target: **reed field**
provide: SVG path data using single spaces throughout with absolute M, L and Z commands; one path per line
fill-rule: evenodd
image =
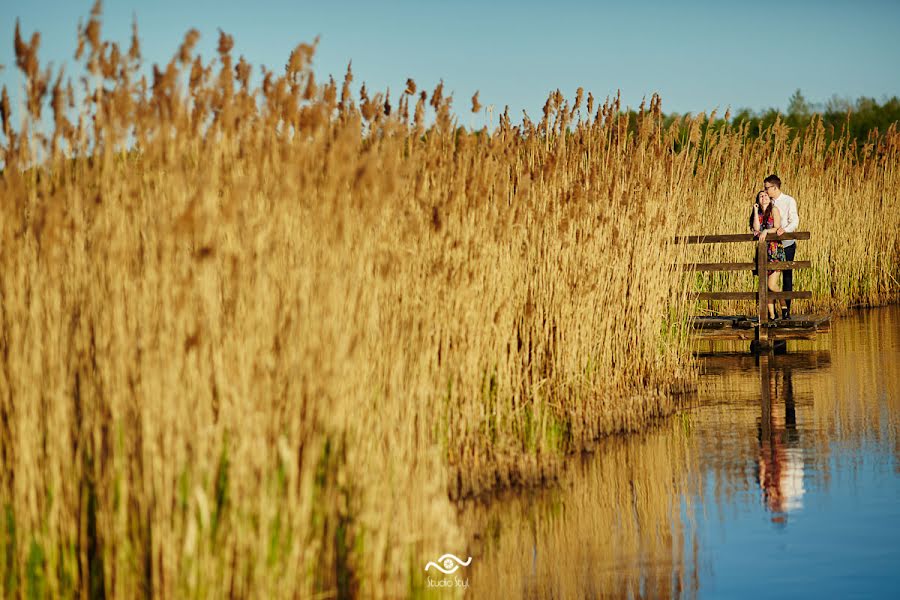
M 615 98 L 601 103 L 579 89 L 573 99 L 553 92 L 539 121 L 502 116 L 498 127 L 462 128 L 443 86 L 422 92 L 411 79 L 401 93 L 354 88 L 349 68 L 343 82 L 315 77 L 311 64 L 316 44 L 299 44 L 281 72 L 260 72 L 232 54 L 233 40 L 222 32 L 216 57 L 205 61 L 193 51 L 199 34 L 191 30 L 171 61 L 144 77 L 137 30 L 128 49 L 102 40 L 98 8 L 78 34 L 80 76 L 71 80 L 39 63 L 39 36 L 15 32 L 17 65 L 27 80 L 21 104 L 2 90 L 0 150 L 0 583 L 4 596 L 314 597 L 401 596 L 422 592 L 425 562 L 466 547 L 455 503 L 508 486 L 538 484 L 558 476 L 566 456 L 608 433 L 637 430 L 678 408 L 678 393 L 696 385 L 696 366 L 683 331 L 687 316 L 700 309 L 691 293 L 715 283 L 753 288 L 749 273 L 721 281 L 682 274 L 671 266 L 709 252 L 749 261 L 750 247 L 690 248 L 673 244 L 675 234 L 744 231 L 752 199 L 766 174 L 776 171 L 799 202 L 803 229 L 813 232 L 796 257 L 815 263 L 794 285 L 817 293 L 817 308 L 893 302 L 900 292 L 900 136 L 894 127 L 860 148 L 845 138 L 823 145 L 820 128 L 792 142 L 780 123 L 753 141 L 742 126 L 706 129 L 707 115 L 664 126 L 658 97 L 630 116 Z
M 853 306 L 871 306 L 898 301 L 900 286 L 900 230 L 898 170 L 898 135 L 896 123 L 881 135 L 871 134 L 863 145 L 844 138 L 825 144 L 826 131 L 819 119 L 801 135 L 791 139 L 789 128 L 777 123 L 756 141 L 744 137 L 745 129 L 724 129 L 701 141 L 694 183 L 696 206 L 703 206 L 704 220 L 701 233 L 745 232 L 755 192 L 762 189 L 761 178 L 752 174 L 776 171 L 782 179 L 783 191 L 797 198 L 800 216 L 799 231 L 810 231 L 811 240 L 799 242 L 796 260 L 812 260 L 812 268 L 794 271 L 794 290 L 812 290 L 812 301 L 796 301 L 802 311 L 841 311 Z M 697 274 L 697 289 L 748 291 L 756 289 L 751 272 Z M 748 244 L 703 245 L 690 252 L 704 262 L 749 261 L 754 253 Z M 727 313 L 755 314 L 753 306 L 746 303 L 721 303 L 712 309 Z

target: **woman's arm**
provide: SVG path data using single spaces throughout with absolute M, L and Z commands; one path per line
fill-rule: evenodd
M 750 228 L 753 233 L 759 233 L 760 229 L 760 222 L 758 211 L 758 205 L 755 204 L 752 209 L 750 219 Z
M 781 217 L 779 209 L 777 207 L 773 207 L 773 212 L 774 230 L 776 231 L 781 228 Z

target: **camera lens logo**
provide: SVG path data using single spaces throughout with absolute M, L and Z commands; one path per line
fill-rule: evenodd
M 467 566 L 472 562 L 472 557 L 468 557 L 465 562 L 456 556 L 448 553 L 443 555 L 435 562 L 429 562 L 424 569 L 427 571 L 433 567 L 445 575 L 449 575 L 457 571 L 460 566 Z

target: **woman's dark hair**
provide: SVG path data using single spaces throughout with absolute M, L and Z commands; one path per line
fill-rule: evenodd
M 760 226 L 761 230 L 766 228 L 766 224 L 771 216 L 774 206 L 774 202 L 770 197 L 770 202 L 768 206 L 765 210 L 760 216 Z M 764 190 L 760 190 L 756 195 L 754 200 L 754 204 L 759 204 L 759 198 L 761 193 L 768 193 Z M 753 216 L 751 213 L 751 229 Z

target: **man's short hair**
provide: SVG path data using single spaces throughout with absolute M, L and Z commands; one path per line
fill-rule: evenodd
M 770 184 L 774 185 L 780 189 L 781 187 L 781 181 L 779 177 L 775 174 L 771 174 L 764 179 L 764 183 Z

